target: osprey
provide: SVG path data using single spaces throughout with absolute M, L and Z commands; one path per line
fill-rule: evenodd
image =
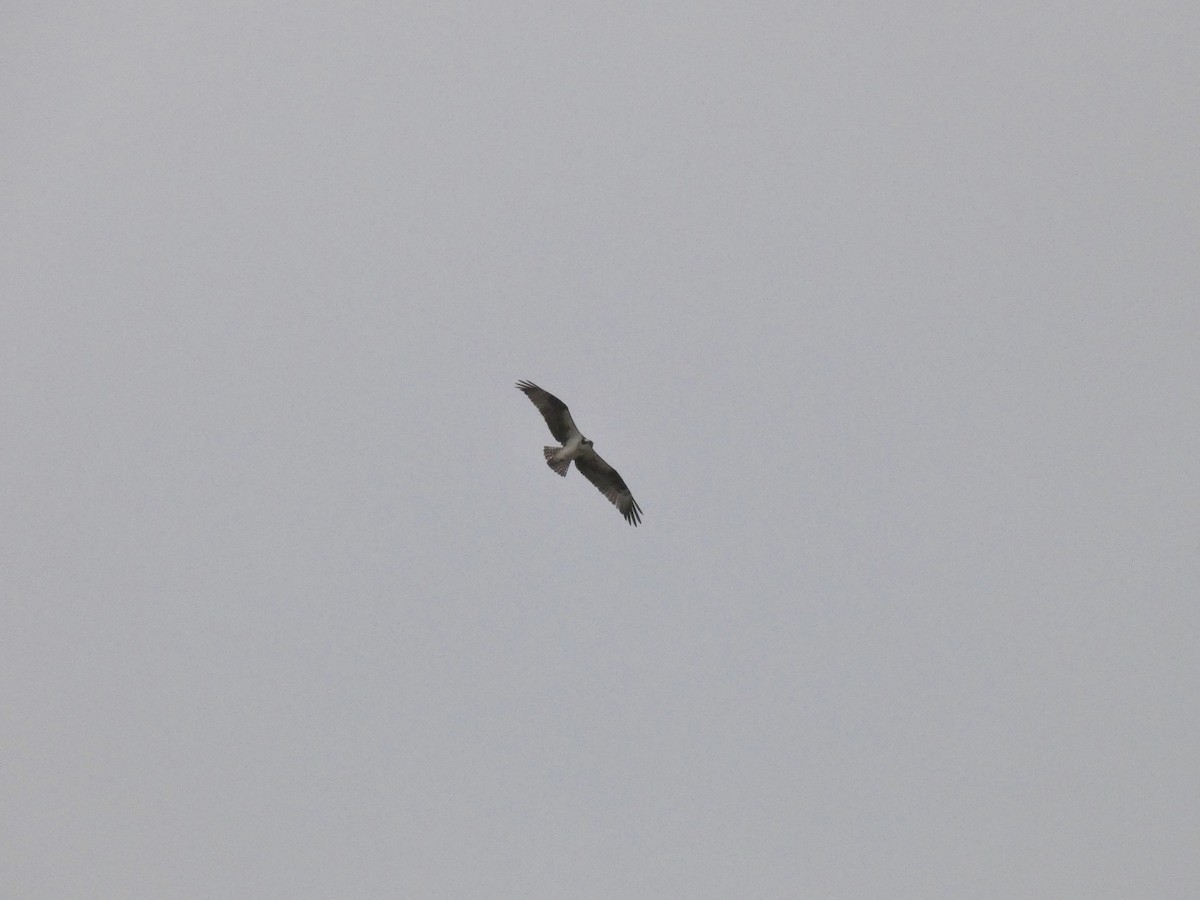
M 594 451 L 593 442 L 582 435 L 573 421 L 567 406 L 560 400 L 531 382 L 521 380 L 515 386 L 525 393 L 541 413 L 555 438 L 562 443 L 561 447 L 544 447 L 544 455 L 548 466 L 559 475 L 565 477 L 573 459 L 579 472 L 595 485 L 607 499 L 615 505 L 628 523 L 635 526 L 639 524 L 642 512 L 621 476 Z

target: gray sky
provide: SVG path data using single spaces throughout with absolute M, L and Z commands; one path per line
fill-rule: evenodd
M 4 134 L 0 354 L 2 880 L 18 897 L 1193 898 L 1200 895 L 1200 165 L 1200 13 L 1194 3 L 245 3 L 7 3 L 0 35 Z M 559 480 L 541 461 L 548 430 L 513 382 L 525 377 L 562 397 L 646 510 L 635 530 L 578 474 Z

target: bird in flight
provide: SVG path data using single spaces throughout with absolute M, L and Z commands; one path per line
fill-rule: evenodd
M 640 523 L 642 512 L 626 484 L 617 471 L 600 457 L 593 449 L 593 442 L 582 435 L 573 420 L 567 406 L 559 399 L 531 382 L 521 380 L 515 386 L 527 395 L 543 416 L 554 438 L 561 443 L 561 447 L 544 447 L 544 455 L 548 466 L 559 475 L 565 477 L 573 459 L 579 472 L 595 485 L 606 498 L 615 505 L 629 524 L 636 526 Z

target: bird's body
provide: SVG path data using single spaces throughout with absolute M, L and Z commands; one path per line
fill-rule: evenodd
M 549 447 L 544 448 L 548 465 L 562 476 L 566 475 L 572 460 L 575 460 L 586 452 L 590 443 L 586 444 L 582 434 L 571 438 L 559 448 Z
M 521 381 L 515 386 L 525 393 L 542 414 L 553 436 L 561 443 L 560 447 L 544 447 L 544 454 L 548 467 L 565 478 L 573 460 L 579 471 L 601 491 L 620 511 L 628 523 L 635 526 L 639 524 L 642 512 L 621 476 L 594 451 L 592 441 L 584 437 L 576 426 L 566 405 L 560 400 L 531 382 Z

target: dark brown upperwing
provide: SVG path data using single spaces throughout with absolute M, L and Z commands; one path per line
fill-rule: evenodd
M 525 393 L 542 414 L 554 438 L 564 444 L 578 431 L 567 407 L 561 400 L 529 381 L 518 381 L 516 387 Z
M 606 498 L 616 506 L 629 524 L 636 526 L 640 523 L 642 511 L 625 482 L 616 470 L 593 451 L 587 451 L 575 459 L 576 466 L 579 472 L 595 485 Z

